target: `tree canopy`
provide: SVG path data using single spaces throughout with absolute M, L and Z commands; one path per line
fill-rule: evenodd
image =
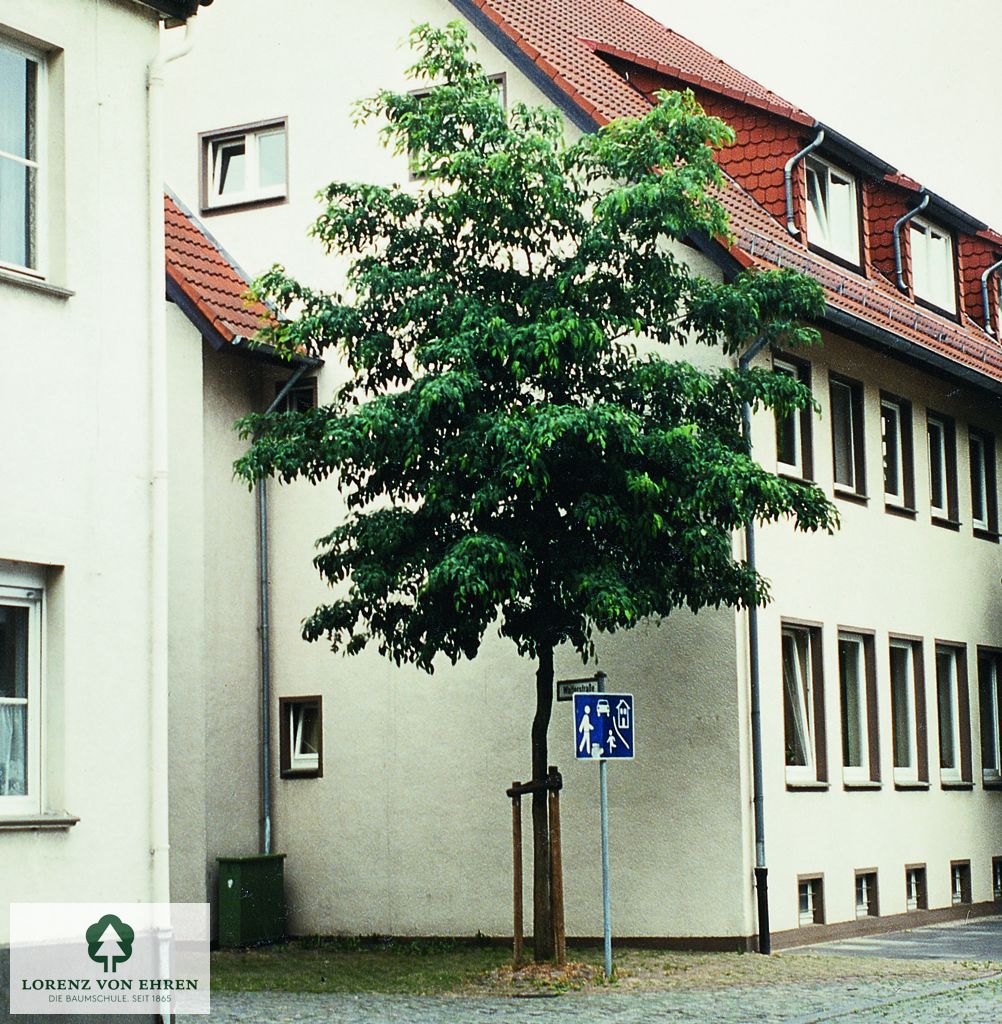
M 492 621 L 528 658 L 566 642 L 589 657 L 596 631 L 612 631 L 684 607 L 741 606 L 766 599 L 767 583 L 733 554 L 732 532 L 749 520 L 791 518 L 798 529 L 832 529 L 835 512 L 816 488 L 775 476 L 755 462 L 741 433 L 740 404 L 773 408 L 780 418 L 811 403 L 809 391 L 793 378 L 761 369 L 696 369 L 664 346 L 713 345 L 733 356 L 760 336 L 790 348 L 817 340 L 810 322 L 824 307 L 820 287 L 812 280 L 784 270 L 749 272 L 723 284 L 692 273 L 677 245 L 695 233 L 726 240 L 728 230 L 714 150 L 733 141 L 731 129 L 702 110 L 691 93 L 661 93 L 647 116 L 620 120 L 569 145 L 558 112 L 517 104 L 507 113 L 457 23 L 441 29 L 421 25 L 410 38 L 419 55 L 409 75 L 429 88 L 423 92 L 382 91 L 357 106 L 359 120 L 382 119 L 385 143 L 408 156 L 417 187 L 334 182 L 321 193 L 324 209 L 312 230 L 327 250 L 352 259 L 344 289 L 318 292 L 275 268 L 256 282 L 256 294 L 289 315 L 265 334 L 281 353 L 337 354 L 348 370 L 331 403 L 303 412 L 248 416 L 240 426 L 254 443 L 237 468 L 249 480 L 274 473 L 283 480 L 336 478 L 350 511 L 319 543 L 316 567 L 329 582 L 347 586 L 305 621 L 304 634 L 352 654 L 374 641 L 382 654 L 432 670 L 436 656 L 473 658 Z

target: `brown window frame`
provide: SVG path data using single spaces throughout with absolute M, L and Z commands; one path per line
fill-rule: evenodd
M 827 733 L 825 715 L 824 675 L 822 637 L 822 627 L 819 623 L 783 618 L 781 622 L 780 672 L 783 697 L 784 739 L 784 756 L 786 784 L 788 789 L 807 788 L 827 788 L 829 778 L 827 755 Z M 788 697 L 782 651 L 782 637 L 788 631 L 807 633 L 809 648 L 808 655 L 811 674 L 811 736 L 814 770 L 813 776 L 807 775 L 810 765 L 802 766 L 785 763 L 786 751 L 787 703 Z
M 809 407 L 793 414 L 798 417 L 801 474 L 797 475 L 783 472 L 786 467 L 795 468 L 779 461 L 779 441 L 780 421 L 776 419 L 777 464 L 780 474 L 808 481 L 814 481 L 813 442 L 813 409 Z M 776 363 L 785 364 L 795 371 L 798 380 L 813 393 L 811 364 L 803 359 L 780 352 L 775 352 L 773 360 L 773 372 L 786 372 L 783 368 L 777 367 Z
M 979 731 L 982 772 L 982 784 L 985 788 L 1002 789 L 1002 651 L 998 648 L 979 646 L 977 652 Z M 994 769 L 985 768 L 988 737 L 986 733 L 990 721 L 993 729 L 993 737 L 996 747 L 995 755 L 996 765 Z M 994 713 L 989 701 L 988 662 L 994 664 L 994 674 L 995 704 Z
M 300 778 L 323 778 L 323 701 L 321 695 L 298 695 L 279 698 L 280 773 L 280 777 L 285 779 Z M 302 706 L 316 705 L 318 717 L 318 762 L 316 768 L 292 767 L 292 740 L 290 728 L 289 708 Z
M 897 395 L 881 390 L 879 397 L 882 448 L 884 443 L 884 411 L 886 404 L 895 407 L 898 413 L 898 424 L 901 460 L 900 472 L 901 478 L 901 501 L 889 500 L 887 489 L 887 475 L 886 458 L 882 458 L 882 479 L 885 511 L 914 518 L 917 514 L 915 493 L 913 412 L 911 402 Z
M 971 508 L 972 530 L 975 536 L 996 542 L 999 540 L 998 494 L 996 464 L 996 448 L 994 435 L 988 431 L 972 426 L 968 426 L 968 455 L 971 492 Z M 984 527 L 975 522 L 974 502 L 974 492 L 975 484 L 973 464 L 971 453 L 975 437 L 982 445 L 985 470 L 985 504 L 986 519 Z
M 971 788 L 973 784 L 970 695 L 967 662 L 967 649 L 965 643 L 937 640 L 934 645 L 936 686 L 937 736 L 940 758 L 940 784 L 942 789 Z M 957 756 L 959 778 L 943 778 L 942 751 L 942 730 L 938 657 L 941 651 L 952 651 L 955 657 L 957 726 L 959 745 Z
M 837 632 L 839 676 L 839 722 L 841 743 L 843 781 L 844 788 L 872 788 L 881 782 L 879 727 L 878 718 L 878 695 L 876 671 L 875 631 L 840 625 Z M 842 681 L 842 669 L 841 646 L 843 640 L 859 638 L 862 642 L 864 680 L 863 685 L 866 698 L 865 721 L 867 760 L 865 777 L 852 778 L 852 766 L 846 765 L 847 756 L 846 709 Z M 845 777 L 847 768 L 850 772 L 850 778 Z
M 867 917 L 880 917 L 879 902 L 878 870 L 874 867 L 861 869 L 856 869 L 854 876 L 854 902 L 856 918 L 861 919 Z M 872 880 L 872 884 L 868 884 L 868 890 L 867 913 L 860 915 L 859 910 L 859 904 L 855 902 L 856 893 L 855 888 L 857 882 L 862 876 Z
M 891 686 L 891 724 L 892 776 L 896 789 L 929 789 L 928 730 L 924 662 L 924 643 L 922 638 L 911 635 L 890 633 L 888 640 L 888 681 Z M 891 647 L 910 647 L 912 668 L 912 689 L 915 749 L 915 779 L 905 778 L 898 775 L 899 766 L 895 765 L 893 751 L 894 727 L 893 675 L 890 669 Z
M 824 877 L 823 873 L 797 875 L 797 885 L 798 889 L 797 904 L 798 927 L 810 927 L 825 924 Z M 814 889 L 812 900 L 813 921 L 808 924 L 800 921 L 800 887 L 805 884 L 812 885 Z
M 992 886 L 993 898 L 995 902 L 1002 902 L 1002 856 L 994 856 L 992 859 Z
M 957 446 L 956 441 L 956 424 L 953 418 L 932 409 L 926 409 L 926 459 L 929 481 L 930 516 L 932 524 L 956 530 L 961 526 L 959 519 Z M 944 516 L 934 509 L 932 502 L 932 464 L 929 437 L 931 421 L 936 421 L 943 429 L 944 461 L 944 482 L 946 503 Z
M 969 905 L 973 902 L 972 891 L 971 863 L 969 859 L 962 860 L 951 860 L 950 865 L 951 895 L 951 905 L 955 906 L 962 905 Z M 960 872 L 960 881 L 961 891 L 959 900 L 954 898 L 954 873 L 958 868 Z
M 866 478 L 866 456 L 864 388 L 862 382 L 833 372 L 829 372 L 829 415 L 831 423 L 833 490 L 835 496 L 864 501 L 867 497 Z M 834 396 L 835 385 L 849 390 L 850 400 L 850 425 L 852 433 L 851 450 L 850 454 L 853 467 L 853 481 L 851 485 L 837 480 L 838 453 L 833 412 L 835 403 Z
M 913 912 L 928 909 L 928 878 L 927 865 L 923 863 L 905 864 L 906 912 Z M 912 908 L 908 907 L 909 875 L 913 871 L 918 873 L 918 881 L 916 897 L 916 906 Z

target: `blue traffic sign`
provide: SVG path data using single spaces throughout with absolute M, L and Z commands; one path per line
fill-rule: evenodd
M 574 693 L 573 698 L 575 733 L 575 755 L 577 759 L 632 759 L 634 755 L 634 710 L 632 694 L 603 693 Z

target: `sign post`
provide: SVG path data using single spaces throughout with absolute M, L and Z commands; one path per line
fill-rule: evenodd
M 608 841 L 607 760 L 632 760 L 634 756 L 634 711 L 632 694 L 608 694 L 605 690 L 606 674 L 599 671 L 596 675 L 597 688 L 595 693 L 577 693 L 573 694 L 575 733 L 575 757 L 580 760 L 589 759 L 598 760 L 599 771 L 604 955 L 605 976 L 612 977 L 611 922 L 611 903 Z

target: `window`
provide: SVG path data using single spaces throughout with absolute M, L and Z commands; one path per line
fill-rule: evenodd
M 814 627 L 784 625 L 781 633 L 784 701 L 784 723 L 786 778 L 788 782 L 810 783 L 827 780 L 827 773 L 824 752 L 824 710 L 821 665 L 820 630 Z
M 940 775 L 943 782 L 965 782 L 970 780 L 969 759 L 969 709 L 967 693 L 965 654 L 963 648 L 936 644 L 936 669 Z
M 892 638 L 889 647 L 890 659 L 893 769 L 895 784 L 924 783 L 928 779 L 927 756 L 925 735 L 924 692 L 921 645 L 918 641 Z
M 285 396 L 278 410 L 282 412 L 302 412 L 317 407 L 317 377 L 310 377 L 301 380 L 294 385 Z M 280 381 L 275 383 L 275 391 L 276 399 L 285 386 L 286 381 Z
M 953 246 L 952 237 L 946 232 L 917 217 L 909 221 L 913 288 L 916 297 L 945 311 L 955 313 L 957 309 Z
M 287 197 L 287 122 L 284 118 L 200 134 L 202 211 L 249 204 L 280 201 Z
M 2 585 L 0 589 L 0 815 L 41 812 L 41 613 L 42 593 L 40 589 Z
M 879 749 L 876 724 L 876 696 L 872 637 L 854 633 L 839 633 L 839 672 L 843 768 L 843 779 L 845 783 L 879 781 Z
M 971 904 L 972 900 L 971 889 L 971 873 L 969 861 L 951 861 L 951 896 L 953 905 Z
M 952 420 L 929 412 L 927 420 L 930 508 L 933 518 L 942 520 L 950 524 L 955 524 L 958 516 L 955 430 Z
M 323 773 L 322 742 L 323 738 L 322 721 L 322 698 L 318 696 L 281 698 L 279 703 L 280 725 L 280 770 L 282 778 L 305 777 L 321 777 Z
M 39 94 L 43 84 L 44 65 L 38 56 L 6 40 L 0 40 L 0 265 L 39 272 L 39 257 L 41 174 L 39 140 L 43 135 L 39 121 L 42 110 Z
M 877 893 L 877 872 L 871 868 L 864 871 L 857 871 L 855 877 L 855 896 L 856 918 L 862 918 L 870 916 L 879 916 Z
M 823 249 L 855 265 L 859 265 L 859 213 L 856 182 L 854 178 L 815 156 L 809 156 L 806 161 L 807 199 L 807 231 L 810 244 Z
M 857 382 L 832 376 L 830 380 L 830 389 L 834 483 L 837 491 L 865 494 L 865 471 L 863 425 L 863 404 L 862 385 Z
M 813 479 L 813 468 L 811 434 L 811 409 L 795 411 L 783 419 L 776 418 L 776 435 L 777 467 L 779 471 L 803 479 Z M 810 368 L 808 364 L 787 359 L 775 359 L 773 371 L 792 377 L 810 388 Z
M 995 901 L 1002 901 L 1002 857 L 993 857 L 992 862 L 993 896 Z
M 998 536 L 998 519 L 994 440 L 992 435 L 971 428 L 969 432 L 969 466 L 970 472 L 972 524 L 975 532 L 982 531 Z
M 888 395 L 881 395 L 881 435 L 883 466 L 885 506 L 910 510 L 915 507 L 912 435 L 912 417 L 910 403 Z
M 802 877 L 798 879 L 799 921 L 800 926 L 824 923 L 823 884 L 822 876 L 806 878 Z
M 908 865 L 906 869 L 906 907 L 908 911 L 927 909 L 928 905 L 926 881 L 926 870 L 925 865 Z
M 980 719 L 983 781 L 987 783 L 1002 783 L 1002 690 L 1002 652 L 979 650 L 978 668 Z

